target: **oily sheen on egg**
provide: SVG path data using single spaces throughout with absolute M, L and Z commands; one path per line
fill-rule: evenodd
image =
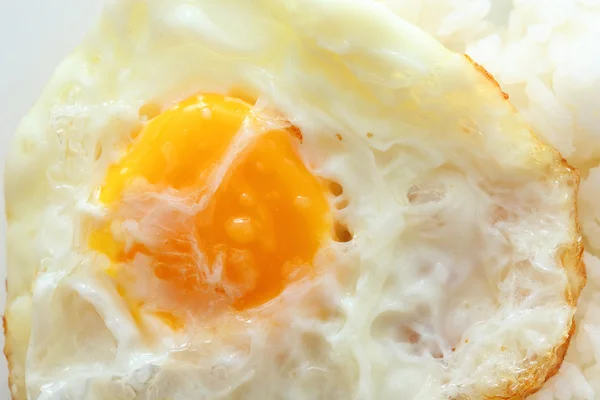
M 236 310 L 262 304 L 280 293 L 289 281 L 311 274 L 313 258 L 329 232 L 328 207 L 322 184 L 308 171 L 299 158 L 294 147 L 299 141 L 291 128 L 270 130 L 258 135 L 247 135 L 243 124 L 261 124 L 257 116 L 251 115 L 251 105 L 235 98 L 217 95 L 197 95 L 181 103 L 150 121 L 141 133 L 140 138 L 117 164 L 110 166 L 98 199 L 110 207 L 114 216 L 93 232 L 90 241 L 91 247 L 108 255 L 112 261 L 126 268 L 139 253 L 148 257 L 147 265 L 169 290 L 169 297 L 181 306 L 199 308 L 213 307 L 215 302 L 231 303 Z M 137 234 L 128 236 L 126 229 L 120 229 L 120 237 L 115 237 L 114 226 L 133 222 Z M 126 190 L 137 178 L 145 181 L 134 189 Z M 113 266 L 110 271 L 116 276 L 120 272 Z
M 572 320 L 585 278 L 575 206 L 578 177 L 556 150 L 539 141 L 508 101 L 492 77 L 465 55 L 455 54 L 378 3 L 369 1 L 273 0 L 239 1 L 183 0 L 134 0 L 113 2 L 81 45 L 58 68 L 46 89 L 20 126 L 6 166 L 8 292 L 6 322 L 11 391 L 14 399 L 186 400 L 191 399 L 520 399 L 538 390 L 559 369 L 574 328 Z

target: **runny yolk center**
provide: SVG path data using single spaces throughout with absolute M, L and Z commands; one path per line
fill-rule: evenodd
M 312 273 L 313 258 L 330 230 L 329 210 L 322 186 L 316 177 L 311 174 L 297 154 L 298 139 L 287 129 L 249 131 L 243 127 L 260 125 L 249 104 L 235 98 L 212 94 L 195 96 L 162 113 L 148 123 L 123 158 L 109 168 L 98 198 L 110 209 L 110 221 L 93 231 L 90 237 L 90 247 L 109 256 L 114 264 L 126 269 L 138 255 L 143 255 L 158 282 L 169 289 L 176 301 L 200 305 L 208 299 L 225 300 L 238 310 L 255 307 L 279 295 L 289 282 Z M 136 235 L 119 228 L 132 225 L 136 227 Z

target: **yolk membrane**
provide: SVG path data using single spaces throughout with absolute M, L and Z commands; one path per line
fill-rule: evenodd
M 298 141 L 290 130 L 276 129 L 254 134 L 242 144 L 235 142 L 242 128 L 249 121 L 260 124 L 251 111 L 251 105 L 239 99 L 215 94 L 193 96 L 149 121 L 138 138 L 121 160 L 109 168 L 98 198 L 111 210 L 111 221 L 90 234 L 90 247 L 109 256 L 114 264 L 126 268 L 138 253 L 146 255 L 156 279 L 170 288 L 176 300 L 201 306 L 207 299 L 225 299 L 238 311 L 265 303 L 280 294 L 288 283 L 311 274 L 314 257 L 331 228 L 328 205 L 321 183 L 304 165 L 295 148 Z M 167 212 L 159 215 L 165 220 L 156 222 L 156 240 L 146 241 L 126 240 L 111 233 L 110 225 L 128 220 L 145 218 L 138 214 L 126 215 L 127 211 L 119 212 L 125 195 L 134 195 L 152 192 L 165 195 L 154 197 L 163 202 L 179 201 L 191 211 L 175 216 Z M 141 178 L 144 186 L 133 184 Z

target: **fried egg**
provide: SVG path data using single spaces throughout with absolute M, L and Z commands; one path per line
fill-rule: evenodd
M 522 398 L 538 390 L 559 368 L 574 328 L 573 317 L 585 277 L 575 203 L 578 175 L 555 150 L 535 137 L 488 72 L 463 55 L 454 53 L 377 2 L 304 0 L 235 2 L 199 0 L 133 0 L 113 2 L 82 44 L 59 66 L 44 93 L 20 125 L 6 165 L 8 296 L 5 322 L 13 399 L 428 399 Z

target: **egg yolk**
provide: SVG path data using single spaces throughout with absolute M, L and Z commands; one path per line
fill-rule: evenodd
M 314 272 L 312 265 L 314 257 L 331 228 L 328 206 L 321 182 L 305 167 L 296 150 L 299 142 L 292 129 L 257 129 L 248 133 L 248 126 L 260 127 L 261 123 L 251 110 L 251 105 L 239 99 L 215 94 L 195 96 L 162 113 L 147 123 L 138 138 L 119 162 L 109 167 L 98 198 L 109 208 L 110 221 L 90 234 L 90 244 L 92 248 L 109 256 L 114 264 L 126 269 L 138 254 L 145 255 L 154 276 L 178 301 L 201 306 L 208 299 L 223 299 L 238 310 L 254 307 L 273 299 L 291 282 Z M 151 231 L 125 238 L 114 233 L 114 223 L 123 224 L 134 220 L 141 230 L 150 227 Z M 151 198 L 151 208 L 143 207 Z

